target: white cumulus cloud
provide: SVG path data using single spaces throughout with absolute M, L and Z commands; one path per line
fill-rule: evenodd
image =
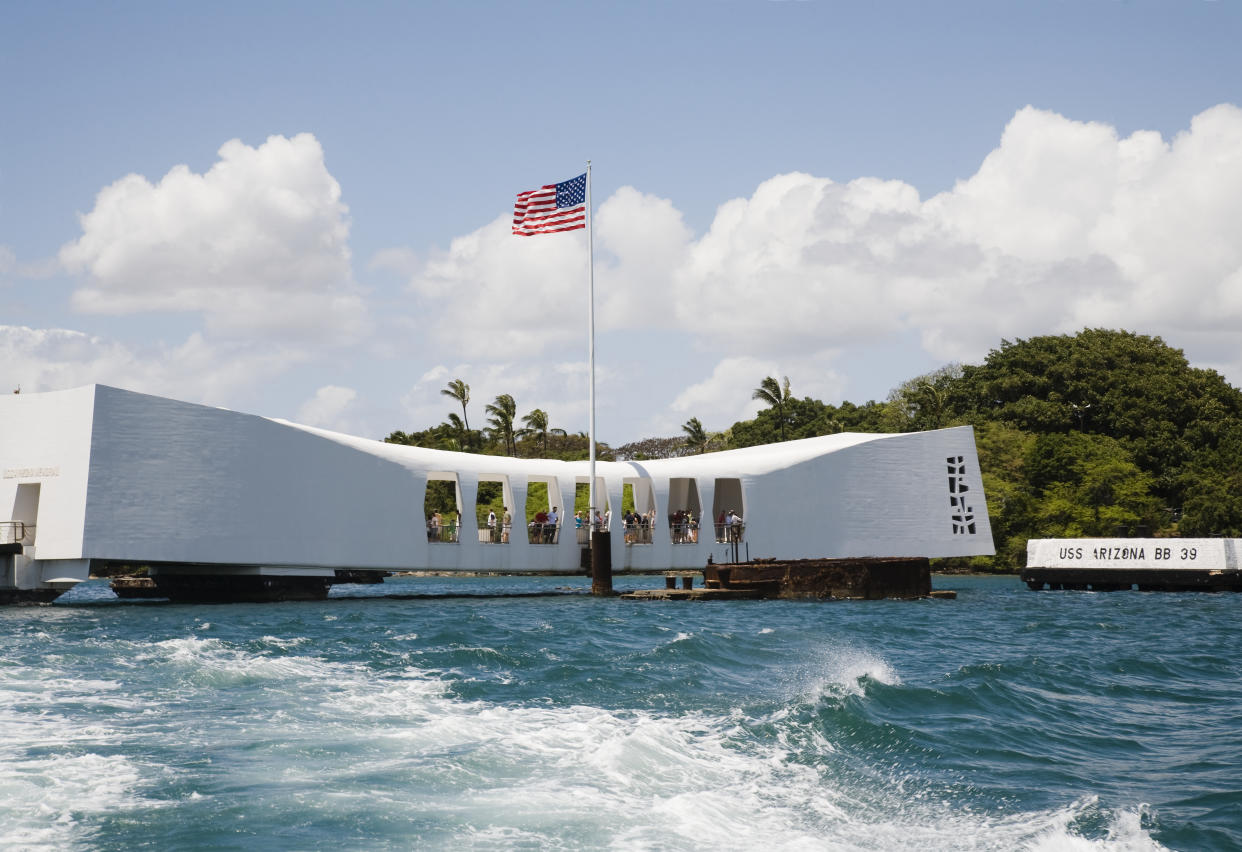
M 752 353 L 779 353 L 836 342 L 854 342 L 900 329 L 916 330 L 930 354 L 943 359 L 979 359 L 1003 337 L 1075 331 L 1086 326 L 1123 327 L 1174 338 L 1210 340 L 1209 332 L 1239 326 L 1242 314 L 1234 289 L 1242 264 L 1242 241 L 1236 238 L 1237 222 L 1242 221 L 1242 109 L 1224 104 L 1194 117 L 1189 128 L 1169 142 L 1146 130 L 1121 139 L 1113 128 L 1027 107 L 1017 113 L 975 175 L 925 202 L 907 183 L 862 178 L 843 184 L 803 174 L 778 175 L 758 187 L 752 197 L 722 204 L 709 232 L 694 243 L 677 276 L 679 315 L 687 328 L 745 341 Z
M 673 434 L 692 415 L 716 429 L 755 412 L 749 393 L 765 375 L 790 376 L 796 396 L 882 398 L 887 389 L 852 387 L 857 375 L 884 376 L 899 368 L 867 370 L 859 361 L 918 343 L 927 362 L 978 361 L 1002 339 L 1106 327 L 1156 334 L 1242 385 L 1242 239 L 1242 109 L 1225 103 L 1202 112 L 1171 138 L 1146 130 L 1130 134 L 1029 106 L 1017 111 L 973 174 L 930 199 L 904 181 L 863 176 L 843 182 L 799 172 L 771 176 L 745 197 L 723 200 L 706 232 L 694 234 L 673 201 L 624 186 L 600 203 L 595 218 L 596 321 L 601 337 L 597 407 L 601 422 L 626 423 L 626 431 Z M 518 239 L 503 216 L 433 252 L 395 248 L 375 253 L 367 270 L 375 276 L 407 280 L 405 316 L 356 284 L 351 273 L 348 212 L 315 137 L 305 134 L 250 147 L 234 139 L 220 148 L 218 161 L 202 175 L 178 166 L 155 183 L 132 174 L 101 190 L 78 238 L 60 249 L 60 263 L 81 276 L 72 305 L 93 313 L 186 312 L 203 317 L 203 330 L 178 341 L 128 343 L 59 328 L 0 327 L 0 383 L 37 391 L 96 381 L 229 406 L 315 356 L 319 342 L 365 342 L 369 357 L 405 364 L 390 395 L 404 423 L 365 424 L 370 431 L 428 428 L 460 408 L 438 392 L 450 378 L 462 378 L 472 385 L 471 426 L 485 426 L 483 406 L 501 392 L 516 396 L 520 415 L 538 406 L 574 432 L 586 423 L 585 329 L 587 256 L 584 231 Z M 336 385 L 298 390 L 297 419 L 344 430 L 372 405 L 333 373 Z M 39 271 L 0 245 L 0 287 L 33 279 Z
M 678 340 L 679 381 L 645 384 L 647 391 L 663 393 L 649 422 L 675 428 L 687 415 L 724 423 L 750 412 L 738 404 L 764 375 L 792 374 L 797 392 L 832 400 L 849 387 L 853 351 L 881 352 L 886 342 L 916 339 L 932 361 L 978 361 L 1003 338 L 1062 333 L 1098 326 L 1162 335 L 1201 364 L 1217 367 L 1238 384 L 1242 376 L 1235 331 L 1242 323 L 1242 243 L 1235 234 L 1242 217 L 1242 109 L 1226 104 L 1204 111 L 1171 140 L 1149 130 L 1123 136 L 1105 123 L 1080 121 L 1030 106 L 1017 111 L 974 174 L 930 199 L 904 181 L 862 176 L 844 183 L 804 173 L 779 174 L 761 183 L 749 197 L 723 201 L 706 233 L 691 234 L 673 202 L 625 186 L 602 203 L 596 217 L 597 328 L 634 337 L 625 365 L 660 378 L 666 334 Z M 410 280 L 431 323 L 437 357 L 504 366 L 512 381 L 543 361 L 582 362 L 585 248 L 581 233 L 515 239 L 502 217 L 423 262 Z
M 588 269 L 585 231 L 522 238 L 511 234 L 511 219 L 503 217 L 470 234 L 453 240 L 448 250 L 433 255 L 411 279 L 410 289 L 420 297 L 421 310 L 431 322 L 432 339 L 469 358 L 524 359 L 569 346 L 577 358 L 587 314 Z M 673 269 L 682 261 L 690 232 L 672 203 L 624 186 L 600 205 L 595 218 L 596 250 L 595 279 L 598 329 L 667 324 L 671 320 L 669 284 Z
M 68 270 L 86 275 L 72 302 L 80 311 L 110 314 L 145 312 L 198 312 L 213 333 L 236 335 L 255 333 L 336 339 L 357 337 L 366 320 L 364 302 L 350 272 L 349 221 L 338 183 L 326 169 L 321 146 L 310 133 L 291 137 L 272 136 L 256 148 L 233 139 L 218 149 L 219 160 L 204 174 L 196 174 L 184 165 L 174 167 L 155 185 L 140 175 L 130 174 L 99 191 L 93 210 L 81 216 L 82 236 L 61 248 L 60 260 Z
M 351 424 L 347 417 L 346 412 L 357 397 L 357 393 L 353 388 L 331 385 L 319 387 L 314 396 L 301 405 L 294 419 L 297 423 L 345 432 L 351 431 Z
M 208 404 L 231 405 L 237 397 L 262 386 L 306 358 L 301 352 L 283 347 L 264 347 L 260 350 L 234 344 L 213 344 L 196 332 L 179 344 L 155 343 L 144 347 L 64 328 L 38 329 L 21 326 L 0 325 L 0 391 L 7 385 L 20 386 L 24 392 L 50 391 L 98 383 Z

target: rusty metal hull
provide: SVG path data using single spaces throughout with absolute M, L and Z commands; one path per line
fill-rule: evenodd
M 755 592 L 759 597 L 792 599 L 871 599 L 928 597 L 932 592 L 929 559 L 922 557 L 868 558 L 841 559 L 767 560 L 727 564 L 710 564 L 704 567 L 704 588 Z

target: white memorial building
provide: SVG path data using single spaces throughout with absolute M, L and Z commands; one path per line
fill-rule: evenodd
M 580 573 L 586 530 L 574 528 L 575 496 L 588 487 L 589 463 L 457 453 L 384 443 L 272 419 L 93 384 L 65 391 L 0 396 L 0 595 L 17 590 L 59 591 L 87 578 L 93 564 L 148 565 L 153 575 L 169 572 L 246 576 L 335 577 L 339 571 L 441 570 Z M 742 559 L 992 555 L 993 544 L 971 427 L 918 433 L 834 435 L 674 459 L 597 463 L 596 503 L 611 515 L 611 563 L 616 572 L 701 568 L 708 560 L 729 561 L 735 534 Z M 450 481 L 462 519 L 429 530 L 426 497 L 429 481 Z M 481 483 L 495 483 L 512 515 L 511 529 L 491 529 L 475 507 Z M 559 508 L 560 528 L 529 529 L 529 512 Z M 738 532 L 720 529 L 715 520 L 731 510 L 745 520 Z M 622 504 L 647 517 L 647 525 L 623 529 Z M 531 507 L 531 491 L 548 503 Z

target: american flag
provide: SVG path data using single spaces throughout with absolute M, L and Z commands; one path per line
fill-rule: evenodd
M 573 230 L 585 228 L 586 173 L 574 178 L 518 194 L 515 206 L 512 233 L 524 236 Z

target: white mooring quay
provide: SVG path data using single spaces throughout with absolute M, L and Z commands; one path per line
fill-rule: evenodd
M 1032 590 L 1057 589 L 1112 591 L 1133 589 L 1159 591 L 1242 591 L 1242 539 L 1210 538 L 1086 538 L 1082 539 L 1036 539 L 1028 541 L 1027 564 L 1020 577 Z

